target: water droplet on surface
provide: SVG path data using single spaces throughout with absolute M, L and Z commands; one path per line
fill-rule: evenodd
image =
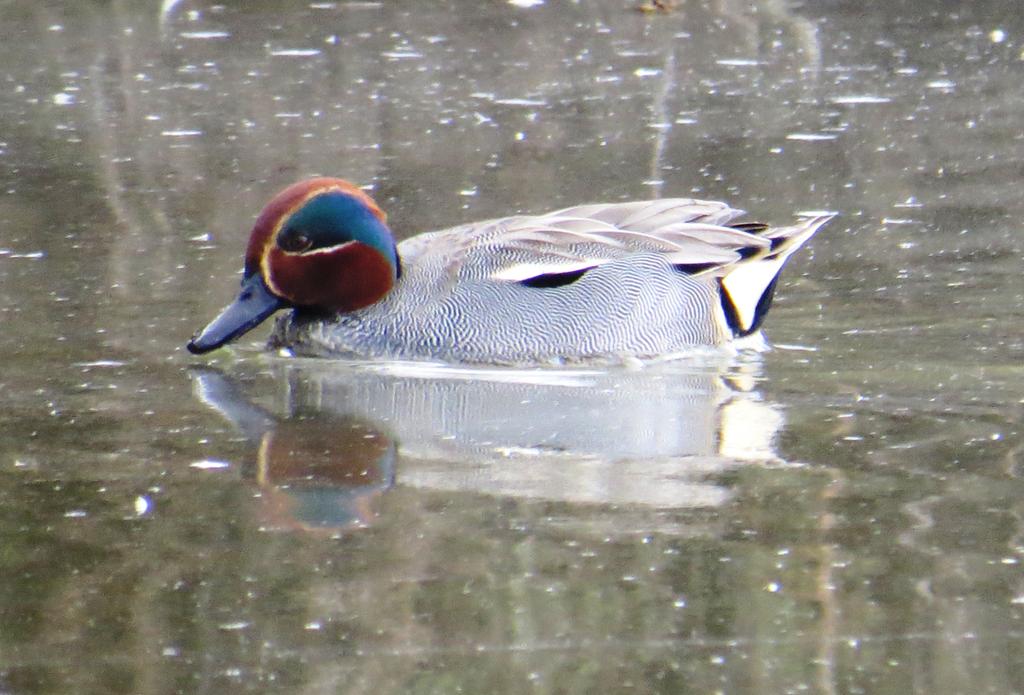
M 892 98 L 874 95 L 844 95 L 831 98 L 829 102 L 834 104 L 843 105 L 876 104 L 891 103 Z
M 228 38 L 231 36 L 229 32 L 212 30 L 208 31 L 201 31 L 181 32 L 180 35 L 182 39 L 204 40 L 213 39 Z
M 216 470 L 229 468 L 230 464 L 224 461 L 208 460 L 200 460 L 190 464 L 190 467 L 201 470 Z
M 279 49 L 270 51 L 270 56 L 277 57 L 309 57 L 318 55 L 322 52 L 318 49 Z
M 225 631 L 235 631 L 242 630 L 249 627 L 250 623 L 246 621 L 232 621 L 234 622 L 223 623 L 218 625 L 218 629 Z
M 784 136 L 787 140 L 812 142 L 819 141 L 829 141 L 837 139 L 837 136 L 833 134 L 813 133 L 791 133 Z

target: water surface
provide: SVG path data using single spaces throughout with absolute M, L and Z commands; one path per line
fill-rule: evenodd
M 1019 692 L 1024 690 L 1022 539 L 1022 216 L 1024 24 L 1016 3 L 686 2 L 673 13 L 639 13 L 627 2 L 262 2 L 0 3 L 0 353 L 0 693 L 387 692 Z M 835 210 L 841 213 L 787 268 L 767 327 L 777 349 L 759 358 L 686 360 L 634 369 L 515 370 L 325 363 L 264 353 L 265 330 L 205 359 L 187 355 L 183 342 L 233 295 L 248 228 L 263 202 L 285 184 L 312 174 L 341 175 L 369 188 L 401 237 L 478 218 L 596 201 L 683 195 L 727 200 L 759 219 L 784 224 L 799 210 Z

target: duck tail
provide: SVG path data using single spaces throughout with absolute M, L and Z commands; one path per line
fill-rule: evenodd
M 788 258 L 813 236 L 820 228 L 834 217 L 836 213 L 823 213 L 803 220 L 795 225 L 777 228 L 765 228 L 761 235 L 772 240 L 771 248 L 743 259 L 732 266 L 719 279 L 721 301 L 726 320 L 735 337 L 747 336 L 759 329 L 770 307 L 779 275 Z

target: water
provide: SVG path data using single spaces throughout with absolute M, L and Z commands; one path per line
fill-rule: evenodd
M 1024 145 L 1019 122 L 1024 26 L 1015 3 L 686 3 L 673 13 L 641 13 L 620 1 L 548 3 L 35 3 L 0 2 L 0 355 L 0 693 L 389 692 L 1019 692 L 1024 690 L 1021 441 L 1024 345 L 1020 176 Z M 370 188 L 401 236 L 519 210 L 538 212 L 584 201 L 688 195 L 727 200 L 772 223 L 815 208 L 842 212 L 787 269 L 767 329 L 779 348 L 760 359 L 694 359 L 636 369 L 510 370 L 319 362 L 263 353 L 264 331 L 206 359 L 189 357 L 183 343 L 233 295 L 248 225 L 265 200 L 284 184 L 310 174 L 342 175 Z

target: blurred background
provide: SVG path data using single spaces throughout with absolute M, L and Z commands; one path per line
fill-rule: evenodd
M 1024 691 L 1021 442 L 1024 296 L 1020 182 L 1024 166 L 1024 20 L 1014 0 L 857 2 L 554 0 L 327 2 L 0 2 L 0 557 L 0 693 L 467 692 L 650 692 L 999 693 Z M 760 358 L 689 361 L 630 370 L 515 370 L 330 363 L 264 353 L 265 329 L 208 358 L 189 357 L 182 345 L 234 295 L 249 229 L 261 206 L 281 187 L 307 175 L 339 175 L 364 186 L 384 208 L 398 237 L 514 212 L 541 212 L 576 203 L 676 196 L 723 199 L 765 222 L 786 223 L 800 210 L 840 212 L 785 271 L 766 331 L 778 348 Z

